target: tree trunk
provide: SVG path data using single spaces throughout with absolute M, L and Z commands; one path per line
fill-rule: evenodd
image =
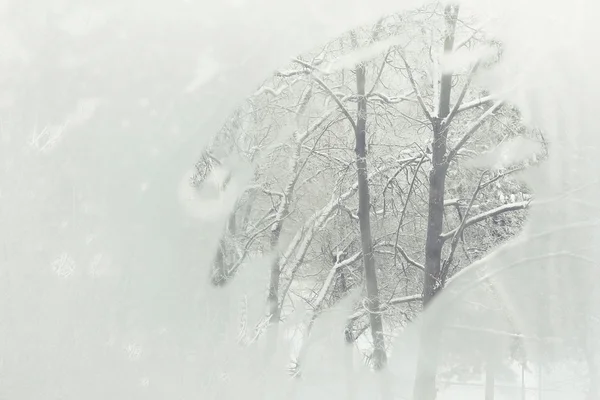
M 432 115 L 432 122 L 433 140 L 431 148 L 432 166 L 429 177 L 428 221 L 425 250 L 425 267 L 423 291 L 423 309 L 427 307 L 442 288 L 444 276 L 442 269 L 442 251 L 444 242 L 440 236 L 443 232 L 445 184 L 448 167 L 447 154 L 447 137 L 448 127 L 443 121 L 449 114 L 453 72 L 443 73 L 441 78 L 438 111 L 437 115 Z M 416 400 L 434 400 L 436 396 L 436 381 L 438 349 L 440 338 L 440 327 L 430 318 L 425 318 L 420 339 L 419 357 L 414 392 Z M 444 54 L 448 55 L 452 53 L 454 45 L 454 35 L 458 11 L 458 6 L 447 6 L 445 10 L 446 26 L 446 35 L 444 45 Z
M 357 113 L 357 119 L 355 135 L 356 143 L 356 163 L 358 174 L 358 186 L 359 208 L 358 212 L 365 277 L 370 324 L 374 347 L 372 358 L 374 368 L 378 370 L 384 367 L 387 361 L 382 319 L 380 312 L 379 293 L 371 233 L 370 216 L 370 198 L 366 156 L 367 152 L 366 143 L 366 132 L 367 100 L 365 94 L 365 69 L 364 64 L 359 64 L 356 68 L 358 102 Z
M 425 256 L 424 296 L 422 305 L 427 306 L 441 287 L 442 279 L 441 263 L 443 243 L 441 236 L 443 228 L 445 183 L 448 166 L 446 158 L 447 148 L 447 137 L 448 127 L 443 122 L 450 112 L 450 102 L 453 73 L 443 73 L 441 78 L 438 114 L 433 116 L 432 128 L 433 132 L 432 153 L 432 169 L 429 175 L 429 188 L 428 219 Z M 448 5 L 445 10 L 447 29 L 444 46 L 444 55 L 452 54 L 454 43 L 454 32 L 459 9 Z

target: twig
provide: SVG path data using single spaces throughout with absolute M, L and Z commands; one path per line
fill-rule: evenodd
M 433 119 L 430 113 L 425 104 L 422 96 L 419 89 L 413 76 L 412 71 L 404 55 L 402 50 L 397 50 L 404 63 L 407 73 L 410 82 L 415 93 L 416 93 L 417 99 L 425 115 L 430 122 L 433 122 Z
M 446 163 L 448 164 L 454 159 L 458 152 L 464 145 L 472 136 L 489 116 L 493 114 L 503 103 L 503 101 L 498 101 L 492 106 L 483 114 L 469 127 L 460 140 L 456 146 L 449 151 L 446 157 Z

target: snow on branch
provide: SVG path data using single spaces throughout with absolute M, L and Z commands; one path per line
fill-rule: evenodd
M 357 129 L 356 123 L 349 112 L 344 105 L 338 96 L 318 77 L 313 74 L 312 77 L 331 97 L 336 103 L 342 112 L 350 122 L 355 132 Z M 313 71 L 314 67 L 308 63 L 299 59 L 295 58 L 293 61 Z
M 464 226 L 465 228 L 469 226 L 480 222 L 486 219 L 508 212 L 516 211 L 525 209 L 529 207 L 531 201 L 524 201 L 504 205 L 497 207 L 475 216 L 470 218 L 465 221 Z M 444 233 L 439 237 L 444 241 L 454 236 L 458 229 L 458 227 L 448 232 Z
M 379 310 L 384 311 L 391 306 L 396 305 L 404 304 L 412 302 L 421 301 L 423 296 L 420 294 L 411 295 L 402 297 L 393 298 L 389 301 Z M 365 315 L 370 311 L 363 307 L 362 309 L 356 312 L 348 317 L 349 322 L 353 322 L 361 317 Z
M 480 191 L 482 190 L 482 183 L 486 173 L 485 171 L 481 176 L 478 183 L 477 187 L 473 193 L 470 200 L 460 224 L 454 231 L 451 242 L 451 249 L 449 254 L 447 258 L 443 263 L 441 270 L 442 284 L 446 281 L 447 275 L 451 266 L 453 259 L 460 238 L 462 238 L 464 229 L 465 229 L 468 216 Z
M 493 114 L 503 103 L 503 101 L 498 101 L 492 106 L 475 121 L 466 131 L 463 136 L 455 147 L 450 150 L 446 158 L 446 163 L 448 164 L 452 161 L 459 151 L 466 143 L 479 128 L 487 118 Z
M 350 257 L 342 261 L 335 264 L 330 270 L 324 282 L 322 287 L 317 296 L 313 304 L 314 310 L 312 319 L 316 318 L 322 307 L 325 297 L 329 290 L 332 284 L 334 279 L 337 272 L 350 265 L 360 259 L 362 255 L 361 250 Z
M 496 96 L 488 95 L 489 96 L 484 96 L 474 100 L 470 102 L 463 103 L 458 109 L 458 113 L 483 105 L 497 99 L 497 97 Z
M 372 98 L 377 99 L 382 102 L 388 104 L 396 104 L 405 101 L 412 102 L 416 102 L 417 100 L 413 98 L 407 97 L 415 92 L 412 90 L 405 95 L 393 96 L 388 96 L 384 94 L 377 92 L 368 93 L 367 97 L 371 99 Z
M 465 84 L 460 94 L 458 99 L 455 104 L 448 116 L 443 120 L 443 126 L 447 127 L 451 123 L 453 119 L 457 114 L 458 112 L 470 85 L 473 77 L 477 71 L 478 68 L 481 62 L 477 61 L 474 64 L 468 74 L 467 82 Z
M 285 299 L 287 293 L 298 270 L 302 264 L 305 256 L 317 232 L 324 228 L 331 220 L 333 213 L 347 200 L 355 194 L 358 189 L 358 182 L 355 182 L 347 191 L 341 194 L 334 193 L 329 201 L 325 206 L 314 213 L 297 232 L 283 255 L 280 259 L 280 269 L 284 275 L 287 282 L 280 298 Z M 393 168 L 399 164 L 406 163 L 411 163 L 420 159 L 422 155 L 416 157 L 412 157 L 391 162 L 384 167 L 369 174 L 369 180 Z

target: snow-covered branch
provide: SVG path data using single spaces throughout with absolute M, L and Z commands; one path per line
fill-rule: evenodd
M 330 220 L 333 214 L 342 203 L 346 201 L 356 193 L 358 189 L 358 182 L 356 182 L 345 192 L 341 194 L 333 194 L 329 202 L 322 208 L 313 214 L 298 231 L 287 248 L 280 260 L 280 268 L 285 277 L 287 284 L 283 291 L 281 298 L 284 298 L 298 270 L 302 264 L 305 256 L 317 232 L 325 227 Z M 369 176 L 369 180 L 393 168 L 399 163 L 409 163 L 414 162 L 422 157 L 413 157 L 390 163 L 385 167 L 373 172 Z
M 359 251 L 350 257 L 340 262 L 335 264 L 330 270 L 313 304 L 314 311 L 313 312 L 313 320 L 321 310 L 325 297 L 329 291 L 334 279 L 337 272 L 359 260 L 363 253 Z
M 353 128 L 353 131 L 356 131 L 356 123 L 353 118 L 340 99 L 332 90 L 328 85 L 323 82 L 320 78 L 313 74 L 312 77 L 331 97 L 336 103 L 342 112 L 350 122 Z M 295 58 L 293 61 L 300 64 L 305 67 L 311 70 L 315 68 L 308 63 L 299 59 Z
M 391 306 L 396 305 L 404 304 L 412 302 L 421 301 L 423 296 L 420 294 L 416 294 L 402 297 L 393 298 L 389 301 L 382 307 L 381 306 L 381 311 L 384 311 Z M 365 315 L 369 312 L 366 308 L 362 308 L 362 309 L 354 313 L 348 317 L 349 322 L 352 322 Z
M 408 96 L 415 92 L 413 90 L 408 93 L 404 95 L 392 96 L 388 96 L 384 94 L 377 92 L 372 92 L 366 96 L 371 99 L 376 99 L 384 103 L 389 104 L 396 104 L 405 101 L 411 102 L 415 102 L 419 100 L 417 100 Z
M 475 121 L 466 131 L 463 136 L 455 146 L 448 153 L 446 159 L 446 163 L 450 163 L 455 157 L 458 152 L 466 143 L 485 121 L 488 117 L 492 115 L 503 103 L 503 101 L 498 101 L 492 106 Z
M 481 62 L 477 61 L 472 67 L 468 74 L 467 82 L 465 84 L 456 102 L 448 116 L 444 120 L 442 123 L 444 127 L 448 127 L 449 125 L 457 114 L 463 102 L 465 96 L 470 86 L 472 79 L 478 68 Z
M 484 220 L 503 213 L 521 210 L 528 208 L 530 204 L 530 201 L 524 201 L 504 205 L 497 207 L 475 216 L 468 219 L 464 222 L 465 227 L 478 223 Z M 446 240 L 452 237 L 456 232 L 459 229 L 457 228 L 445 233 L 440 236 L 442 240 Z
M 458 113 L 486 104 L 495 100 L 497 100 L 497 96 L 487 95 L 489 96 L 484 96 L 474 100 L 462 104 L 458 109 Z
M 470 201 L 462 218 L 460 224 L 454 231 L 451 242 L 451 247 L 450 252 L 447 258 L 443 263 L 441 270 L 441 279 L 442 285 L 445 281 L 448 273 L 452 263 L 455 252 L 456 251 L 459 239 L 462 238 L 464 229 L 465 229 L 469 214 L 479 193 L 482 189 L 482 182 L 485 175 L 485 171 L 481 176 L 478 183 L 477 187 L 473 193 L 471 197 Z

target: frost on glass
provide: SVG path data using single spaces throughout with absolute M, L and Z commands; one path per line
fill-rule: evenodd
M 70 2 L 50 1 L 3 1 L 0 5 L 0 260 L 0 396 L 17 399 L 143 399 L 336 399 L 411 398 L 416 374 L 437 372 L 440 399 L 484 398 L 484 386 L 452 385 L 453 380 L 467 369 L 477 365 L 516 385 L 497 391 L 496 398 L 521 398 L 521 380 L 530 388 L 543 383 L 543 399 L 585 398 L 590 389 L 597 390 L 599 353 L 597 280 L 598 208 L 597 106 L 600 102 L 596 47 L 598 6 L 590 0 L 566 3 L 555 1 L 466 1 L 505 46 L 502 63 L 480 82 L 519 108 L 530 127 L 542 129 L 549 141 L 549 158 L 521 177 L 533 189 L 534 199 L 524 232 L 455 276 L 423 315 L 390 342 L 388 368 L 373 374 L 353 349 L 344 345 L 342 329 L 363 294 L 355 292 L 317 318 L 306 343 L 301 375 L 290 379 L 290 354 L 298 354 L 302 341 L 292 334 L 310 317 L 310 309 L 289 312 L 277 332 L 265 332 L 266 291 L 272 255 L 251 255 L 239 268 L 239 274 L 223 288 L 210 285 L 211 266 L 227 216 L 254 172 L 246 160 L 234 159 L 205 173 L 209 185 L 194 188 L 195 166 L 213 135 L 245 97 L 253 93 L 266 76 L 291 58 L 362 24 L 375 23 L 380 16 L 415 6 L 420 2 L 323 0 L 169 1 Z M 474 162 L 496 166 L 528 155 L 529 143 L 513 143 Z M 329 66 L 331 72 L 373 55 L 367 51 Z M 439 346 L 420 346 L 428 332 L 438 333 Z M 464 66 L 467 58 L 446 59 L 443 68 Z M 220 190 L 225 176 L 231 176 L 226 190 Z

